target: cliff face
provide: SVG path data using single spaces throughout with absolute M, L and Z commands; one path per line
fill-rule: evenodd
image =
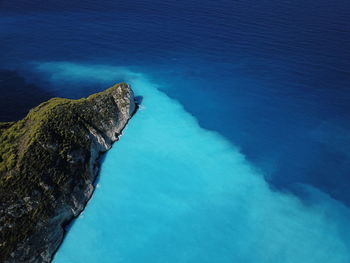
M 22 120 L 14 123 L 0 123 L 0 262 L 50 262 L 53 255 L 62 241 L 64 234 L 64 226 L 82 211 L 93 192 L 93 184 L 98 172 L 98 165 L 97 161 L 100 153 L 108 150 L 121 132 L 136 109 L 132 90 L 127 84 L 121 83 L 103 92 L 78 100 L 55 98 L 48 101 L 31 110 L 29 114 Z

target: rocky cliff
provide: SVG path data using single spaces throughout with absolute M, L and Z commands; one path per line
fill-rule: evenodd
M 126 83 L 118 84 L 103 92 L 77 100 L 54 98 L 32 109 L 24 119 L 14 123 L 0 123 L 0 262 L 10 263 L 15 262 L 50 262 L 53 256 L 63 239 L 65 226 L 83 210 L 94 189 L 93 183 L 98 173 L 98 158 L 101 153 L 108 150 L 119 135 L 136 109 L 132 90 Z

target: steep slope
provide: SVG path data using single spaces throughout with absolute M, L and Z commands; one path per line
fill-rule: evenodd
M 54 98 L 32 109 L 24 119 L 17 122 L 7 123 L 0 123 L 0 262 L 50 262 L 53 255 L 62 241 L 64 234 L 64 226 L 82 211 L 93 192 L 93 184 L 98 172 L 98 158 L 101 152 L 107 151 L 116 140 L 136 109 L 132 90 L 128 84 L 120 83 L 105 91 L 77 100 Z

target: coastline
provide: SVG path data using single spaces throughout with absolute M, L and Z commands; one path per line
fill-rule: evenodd
M 56 98 L 47 101 L 32 109 L 24 119 L 16 122 L 1 125 L 0 136 L 1 155 L 0 164 L 0 188 L 1 198 L 4 202 L 0 205 L 0 219 L 2 223 L 0 235 L 0 244 L 2 251 L 0 255 L 0 261 L 7 263 L 27 262 L 38 263 L 48 263 L 52 261 L 54 256 L 62 243 L 71 223 L 80 215 L 92 197 L 100 170 L 101 158 L 119 138 L 125 128 L 138 109 L 138 103 L 130 86 L 125 83 L 120 83 L 104 91 L 76 100 Z
M 99 154 L 95 161 L 95 165 L 94 169 L 95 173 L 94 175 L 94 179 L 92 183 L 91 193 L 85 202 L 82 209 L 79 211 L 77 215 L 73 215 L 72 218 L 69 219 L 61 225 L 61 226 L 63 230 L 63 237 L 56 249 L 52 254 L 51 259 L 49 262 L 53 262 L 57 253 L 65 239 L 65 238 L 69 231 L 69 229 L 74 222 L 85 210 L 85 209 L 92 198 L 94 193 L 96 189 L 96 182 L 98 179 L 100 175 L 100 169 L 102 164 L 101 162 L 101 158 L 107 153 L 109 149 L 108 150 L 101 152 L 99 152 Z M 122 128 L 116 140 L 112 141 L 111 147 L 110 150 L 112 148 L 114 144 L 118 142 L 129 122 L 132 118 L 137 112 L 140 106 L 137 100 L 134 97 L 135 108 L 133 112 L 128 120 Z

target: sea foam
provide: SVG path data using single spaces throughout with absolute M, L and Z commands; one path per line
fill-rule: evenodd
M 341 204 L 308 185 L 303 187 L 319 201 L 315 204 L 307 205 L 291 194 L 273 191 L 257 171 L 234 146 L 217 133 L 201 128 L 194 117 L 184 110 L 181 104 L 159 91 L 157 84 L 148 80 L 147 76 L 120 67 L 88 65 L 56 62 L 38 64 L 41 72 L 48 72 L 56 84 L 63 79 L 70 83 L 94 81 L 108 85 L 121 80 L 131 83 L 136 94 L 143 96 L 143 109 L 133 117 L 123 137 L 107 154 L 103 162 L 99 182 L 103 187 L 97 188 L 82 217 L 78 218 L 68 233 L 55 258 L 54 263 L 93 263 L 97 262 L 154 263 L 207 263 L 244 262 L 275 263 L 318 262 L 339 263 L 350 262 L 350 235 L 348 222 L 349 212 Z

